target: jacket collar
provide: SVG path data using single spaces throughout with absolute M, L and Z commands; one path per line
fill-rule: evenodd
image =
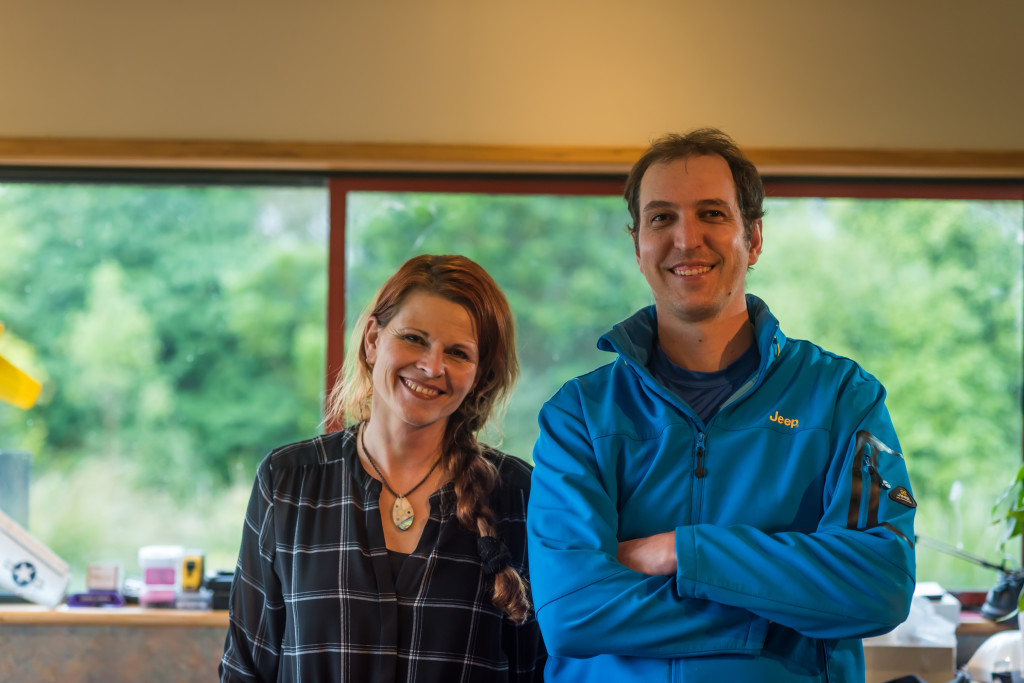
M 652 305 L 640 310 L 616 325 L 598 340 L 597 346 L 600 350 L 614 352 L 636 365 L 644 368 L 648 366 L 656 335 L 656 307 Z M 770 364 L 780 355 L 786 343 L 786 337 L 781 331 L 779 323 L 763 300 L 751 294 L 746 294 L 748 314 L 754 325 L 755 339 L 760 353 L 761 359 L 758 375 L 762 376 Z

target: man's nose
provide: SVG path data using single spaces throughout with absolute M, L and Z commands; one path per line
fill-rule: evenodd
M 683 250 L 699 246 L 703 240 L 703 227 L 700 221 L 696 217 L 688 216 L 682 216 L 678 220 L 675 226 L 674 233 L 675 246 L 680 249 Z

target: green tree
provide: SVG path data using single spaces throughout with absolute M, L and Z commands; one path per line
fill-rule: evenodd
M 274 447 L 318 432 L 325 352 L 326 248 L 326 194 L 322 188 L 307 188 L 12 184 L 0 186 L 0 318 L 8 325 L 8 338 L 44 384 L 42 400 L 29 412 L 0 404 L 0 447 L 28 448 L 33 454 L 32 528 L 74 567 L 80 580 L 87 560 L 118 558 L 130 567 L 138 546 L 155 542 L 185 543 L 206 549 L 221 567 L 232 567 L 246 497 L 257 462 Z
M 504 290 L 516 319 L 521 377 L 499 431 L 491 429 L 485 439 L 528 461 L 538 432 L 536 417 L 540 406 L 564 381 L 611 361 L 613 356 L 595 349 L 598 337 L 651 299 L 646 283 L 638 272 L 626 226 L 629 217 L 620 197 L 579 198 L 548 195 L 537 196 L 359 192 L 348 196 L 346 309 L 348 330 L 381 284 L 407 259 L 419 253 L 459 253 L 478 261 Z
M 918 531 L 993 559 L 995 532 L 986 528 L 992 500 L 1007 484 L 1020 463 L 1021 426 L 1022 234 L 1024 211 L 1020 203 L 938 200 L 831 200 L 771 200 L 765 230 L 765 253 L 749 280 L 751 289 L 767 299 L 789 335 L 814 340 L 830 350 L 852 357 L 883 382 L 889 391 L 888 401 L 919 503 Z M 929 571 L 944 571 L 944 582 L 950 587 L 982 585 L 995 579 L 984 569 L 928 551 L 918 558 Z

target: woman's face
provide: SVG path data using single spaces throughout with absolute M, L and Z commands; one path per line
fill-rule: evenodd
M 364 346 L 367 359 L 373 366 L 372 415 L 374 419 L 383 419 L 394 429 L 403 424 L 413 428 L 433 425 L 439 422 L 443 425 L 475 386 L 479 357 L 476 333 L 472 319 L 463 307 L 442 297 L 418 291 L 407 295 L 398 312 L 384 328 L 379 327 L 375 318 L 370 318 L 364 333 Z

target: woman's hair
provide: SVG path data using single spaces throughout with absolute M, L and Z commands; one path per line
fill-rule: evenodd
M 519 375 L 513 317 L 506 298 L 489 274 L 471 259 L 457 255 L 421 255 L 408 260 L 382 287 L 355 325 L 344 365 L 328 398 L 325 419 L 326 424 L 351 424 L 369 419 L 373 394 L 372 367 L 367 360 L 363 338 L 367 323 L 371 317 L 381 329 L 386 328 L 411 293 L 421 292 L 441 297 L 463 307 L 470 316 L 477 337 L 478 359 L 476 383 L 462 403 L 448 419 L 442 445 L 442 463 L 453 482 L 457 497 L 457 516 L 461 524 L 472 532 L 485 536 L 496 536 L 494 515 L 487 502 L 497 480 L 497 469 L 483 455 L 476 437 L 496 407 L 504 404 Z M 506 566 L 495 575 L 494 604 L 514 621 L 521 622 L 528 616 L 530 605 L 524 581 L 512 567 Z

